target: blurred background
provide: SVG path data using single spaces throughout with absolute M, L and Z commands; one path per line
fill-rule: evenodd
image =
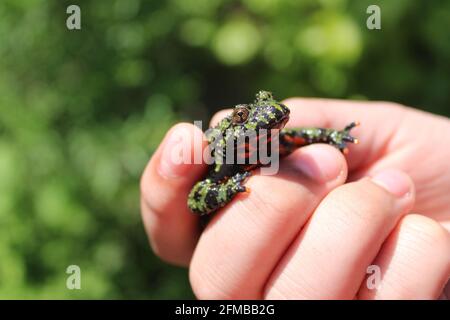
M 139 216 L 139 178 L 143 169 L 168 128 L 178 121 L 208 120 L 215 111 L 223 107 L 251 100 L 258 89 L 272 90 L 280 99 L 292 96 L 314 96 L 353 99 L 390 100 L 446 116 L 450 115 L 450 1 L 280 0 L 146 0 L 74 1 L 50 0 L 1 0 L 0 5 L 0 298 L 194 298 L 189 286 L 186 270 L 164 264 L 150 251 Z M 72 3 L 81 7 L 81 31 L 69 31 L 66 27 L 66 9 Z M 71 263 L 81 267 L 81 290 L 68 290 L 66 269 Z M 381 7 L 381 30 L 368 30 L 366 9 L 372 3 Z

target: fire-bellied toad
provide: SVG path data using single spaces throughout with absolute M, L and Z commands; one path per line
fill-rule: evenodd
M 258 157 L 255 162 L 245 161 L 237 161 L 239 154 L 245 159 L 249 159 L 256 154 L 261 145 L 266 146 L 273 142 L 275 136 L 272 129 L 277 129 L 278 157 L 284 157 L 300 147 L 315 143 L 326 143 L 334 146 L 343 152 L 347 154 L 346 142 L 355 143 L 359 141 L 350 135 L 350 130 L 359 124 L 353 121 L 342 130 L 319 128 L 283 128 L 289 118 L 290 110 L 283 104 L 274 99 L 271 92 L 259 91 L 254 102 L 249 104 L 240 104 L 235 106 L 232 113 L 223 119 L 212 129 L 207 136 L 212 155 L 215 160 L 209 167 L 206 178 L 196 183 L 188 196 L 188 206 L 192 212 L 202 215 L 211 214 L 231 201 L 237 193 L 249 191 L 243 184 L 244 180 L 250 175 L 250 171 L 262 165 Z M 246 135 L 251 137 L 252 132 L 259 144 L 256 150 L 247 140 L 239 139 Z M 235 162 L 226 161 L 227 151 L 230 147 L 234 148 L 233 154 Z

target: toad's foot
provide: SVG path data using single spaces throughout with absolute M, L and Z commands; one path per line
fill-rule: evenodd
M 238 173 L 231 177 L 221 182 L 216 182 L 208 178 L 197 183 L 190 192 L 188 199 L 188 206 L 191 211 L 200 215 L 207 215 L 213 213 L 228 203 L 240 192 L 247 192 L 250 190 L 244 186 L 243 183 L 246 178 L 250 176 L 250 172 L 244 172 L 242 173 Z
M 348 125 L 342 130 L 341 131 L 331 130 L 328 143 L 336 147 L 340 150 L 345 154 L 347 154 L 348 150 L 347 143 L 351 143 L 358 144 L 359 142 L 360 141 L 356 138 L 350 135 L 350 131 L 354 128 L 358 126 L 359 126 L 359 122 L 353 122 Z

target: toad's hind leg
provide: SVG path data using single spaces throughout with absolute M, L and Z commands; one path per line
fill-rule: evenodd
M 213 213 L 228 203 L 239 193 L 249 191 L 243 184 L 244 180 L 251 174 L 248 171 L 243 173 L 238 173 L 224 181 L 220 182 L 215 182 L 208 178 L 195 184 L 188 197 L 188 208 L 194 213 L 201 215 L 207 215 Z

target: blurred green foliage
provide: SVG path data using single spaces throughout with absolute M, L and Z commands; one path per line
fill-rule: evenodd
M 262 88 L 274 91 L 277 97 L 302 96 L 391 100 L 449 116 L 450 99 L 450 1 L 242 0 L 149 0 L 81 1 L 41 0 L 1 0 L 0 8 L 0 298 L 192 298 L 186 270 L 165 265 L 151 253 L 139 218 L 139 180 L 142 170 L 168 128 L 177 121 L 199 119 L 207 120 L 215 110 L 250 99 L 256 90 Z M 66 27 L 66 9 L 69 4 L 78 4 L 81 8 L 82 31 L 69 31 Z M 80 265 L 82 272 L 82 290 L 67 290 L 65 269 L 72 264 Z M 366 9 L 371 3 L 381 6 L 382 30 L 368 30 Z

